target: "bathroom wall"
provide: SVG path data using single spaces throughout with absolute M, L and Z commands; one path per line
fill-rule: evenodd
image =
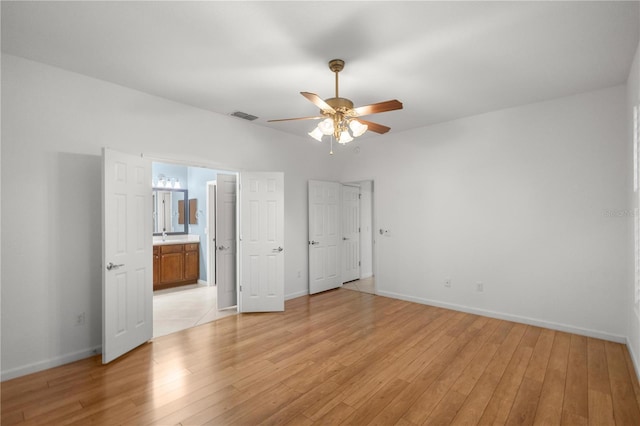
M 200 264 L 200 280 L 209 282 L 209 278 L 206 267 L 207 261 L 207 231 L 206 227 L 207 199 L 206 195 L 207 187 L 207 182 L 215 180 L 217 175 L 218 171 L 204 168 L 194 167 L 188 167 L 189 191 L 189 199 L 197 199 L 197 212 L 196 216 L 197 224 L 189 224 L 189 233 L 198 235 L 200 239 L 200 254 L 199 258 Z

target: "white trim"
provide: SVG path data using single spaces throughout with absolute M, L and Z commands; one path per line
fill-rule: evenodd
M 209 282 L 204 280 L 198 279 L 198 280 L 197 284 L 200 285 L 210 286 Z
M 561 331 L 625 344 L 627 340 L 626 336 L 617 335 L 605 332 L 578 327 L 552 322 L 521 316 L 508 314 L 465 306 L 405 295 L 392 292 L 378 290 L 377 295 L 428 305 L 494 318 Z
M 96 355 L 101 354 L 101 345 L 90 348 L 66 354 L 53 358 L 22 366 L 6 371 L 2 371 L 0 381 L 4 381 L 23 376 L 63 365 L 91 357 Z
M 192 167 L 209 169 L 224 173 L 238 173 L 242 169 L 232 166 L 227 166 L 211 161 L 202 161 L 202 159 L 175 158 L 175 156 L 169 157 L 165 157 L 153 154 L 141 153 L 141 157 L 149 160 L 155 162 Z

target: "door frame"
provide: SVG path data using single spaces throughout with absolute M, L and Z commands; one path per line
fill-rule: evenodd
M 211 237 L 213 228 L 213 233 L 215 236 L 215 217 L 216 213 L 215 206 L 215 196 L 211 198 L 210 194 L 212 187 L 215 195 L 217 181 L 207 181 L 206 184 L 207 223 L 206 227 L 207 243 L 206 249 L 207 257 L 207 278 L 208 286 L 216 286 L 216 281 L 215 242 L 213 242 Z
M 236 167 L 231 167 L 223 165 L 206 162 L 176 159 L 171 158 L 159 157 L 142 153 L 141 157 L 146 159 L 152 163 L 162 163 L 187 167 L 198 168 L 203 168 L 223 173 L 236 174 L 239 183 L 239 176 L 242 172 Z M 238 250 L 236 250 L 236 272 L 238 272 L 239 254 Z M 236 202 L 236 221 L 239 217 L 239 206 Z M 236 245 L 239 245 L 239 233 L 236 232 Z M 237 278 L 236 283 L 236 293 L 239 293 L 239 284 Z M 206 195 L 208 198 L 208 187 L 212 181 L 207 181 L 206 186 L 207 186 Z M 214 249 L 213 254 L 208 254 L 215 256 L 216 254 Z M 207 220 L 209 220 L 209 214 L 207 214 Z M 207 259 L 207 264 L 208 266 L 209 259 Z M 207 203 L 207 208 L 209 207 L 209 203 Z M 236 311 L 238 311 L 238 307 L 236 306 Z M 207 271 L 208 275 L 211 271 Z M 208 282 L 210 279 L 208 276 Z
M 357 179 L 339 182 L 344 185 L 358 185 L 361 187 L 362 182 L 371 182 L 371 223 L 372 245 L 372 275 L 374 278 L 375 287 L 377 291 L 378 285 L 377 279 L 378 251 L 377 247 L 379 240 L 380 234 L 378 233 L 377 214 L 378 209 L 377 200 L 375 193 L 376 183 L 376 178 L 369 178 Z

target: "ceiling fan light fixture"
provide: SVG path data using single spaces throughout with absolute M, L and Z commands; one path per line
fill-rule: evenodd
M 354 140 L 353 139 L 347 130 L 343 130 L 340 135 L 338 142 L 342 144 L 345 144 L 350 142 Z
M 326 119 L 322 121 L 319 123 L 317 128 L 321 131 L 323 135 L 330 135 L 334 134 L 334 123 L 332 118 L 326 118 Z
M 368 130 L 368 126 L 363 124 L 358 121 L 354 119 L 350 121 L 349 126 L 351 130 L 353 137 L 358 137 L 362 135 Z
M 321 110 L 320 115 L 294 118 L 267 120 L 271 122 L 317 119 L 323 120 L 308 135 L 321 142 L 323 136 L 330 136 L 331 147 L 330 154 L 333 154 L 332 146 L 334 142 L 345 144 L 351 142 L 356 137 L 361 136 L 369 130 L 379 134 L 387 133 L 391 128 L 380 124 L 366 120 L 359 121 L 357 117 L 402 109 L 402 103 L 395 99 L 363 106 L 355 107 L 352 101 L 339 95 L 339 83 L 338 76 L 344 67 L 344 61 L 340 59 L 334 59 L 329 62 L 329 69 L 335 73 L 335 97 L 323 99 L 314 93 L 308 92 L 299 93 Z
M 314 127 L 313 131 L 309 132 L 308 135 L 320 142 L 322 141 L 323 132 L 320 130 L 319 126 L 315 128 Z

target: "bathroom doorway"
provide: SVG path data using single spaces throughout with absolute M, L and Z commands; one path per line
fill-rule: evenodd
M 184 191 L 186 199 L 169 213 L 178 227 L 161 234 L 154 232 L 154 263 L 154 273 L 153 320 L 154 326 L 153 337 L 157 337 L 200 325 L 237 313 L 236 303 L 229 305 L 227 296 L 226 309 L 220 310 L 218 305 L 219 293 L 216 277 L 219 272 L 226 270 L 225 279 L 229 280 L 223 299 L 230 289 L 235 292 L 236 250 L 227 250 L 222 261 L 216 244 L 219 237 L 235 240 L 236 196 L 235 191 L 224 191 L 226 203 L 216 202 L 216 192 L 221 180 L 235 188 L 237 173 L 231 171 L 154 161 L 152 167 L 153 189 Z M 235 228 L 216 233 L 216 220 L 230 216 L 224 223 Z M 198 272 L 187 274 L 188 262 Z M 216 213 L 216 208 L 224 208 L 229 211 Z M 220 243 L 224 250 L 231 244 Z M 178 278 L 171 282 L 171 276 Z

